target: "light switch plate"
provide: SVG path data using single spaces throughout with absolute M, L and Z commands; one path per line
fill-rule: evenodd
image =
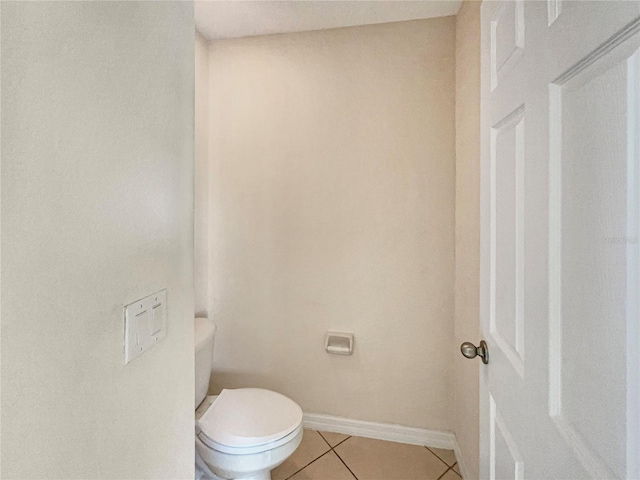
M 165 289 L 125 306 L 125 364 L 127 364 L 153 346 L 159 341 L 166 336 L 166 297 L 167 299 L 166 289 Z

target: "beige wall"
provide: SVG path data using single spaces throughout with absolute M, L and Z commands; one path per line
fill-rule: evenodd
M 458 13 L 456 24 L 456 241 L 455 332 L 456 347 L 466 340 L 476 343 L 480 340 L 479 317 L 479 254 L 480 234 L 479 230 L 480 172 L 480 2 L 466 0 Z M 478 360 L 469 361 L 456 352 L 454 363 L 454 407 L 452 427 L 458 439 L 467 473 L 470 478 L 478 478 L 478 444 L 479 440 L 478 393 L 479 383 Z
M 260 386 L 280 391 L 300 403 L 304 411 L 435 429 L 449 429 L 448 412 L 454 304 L 455 21 L 453 17 L 391 24 L 221 41 L 210 43 L 210 269 L 211 315 L 219 327 L 214 358 L 213 392 L 223 387 Z M 325 331 L 332 329 L 356 333 L 355 354 L 349 358 L 324 352 Z
M 208 218 L 209 214 L 208 204 L 209 200 L 209 136 L 208 132 L 209 104 L 208 47 L 206 39 L 196 32 L 195 58 L 195 177 L 194 228 L 195 232 L 194 239 L 195 254 L 194 273 L 194 298 L 196 315 L 208 316 L 209 282 L 208 270 L 209 266 L 209 238 L 208 234 L 209 222 Z
M 193 412 L 193 100 L 194 70 L 193 6 L 186 2 L 2 2 L 2 129 L 2 334 L 2 477 L 9 479 L 194 479 Z M 123 306 L 164 287 L 168 292 L 168 337 L 125 367 L 123 348 Z

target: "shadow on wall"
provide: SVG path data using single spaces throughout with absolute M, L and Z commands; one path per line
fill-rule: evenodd
M 242 373 L 228 370 L 230 371 L 214 371 L 211 376 L 209 390 L 209 394 L 217 395 L 225 388 L 257 388 L 274 389 L 274 385 L 278 383 L 277 378 L 267 375 Z M 277 389 L 278 392 L 283 393 L 282 389 Z

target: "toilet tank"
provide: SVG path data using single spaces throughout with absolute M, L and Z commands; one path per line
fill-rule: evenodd
M 195 408 L 197 408 L 207 395 L 211 372 L 213 356 L 213 350 L 216 327 L 214 323 L 206 318 L 195 318 L 194 333 L 195 359 Z

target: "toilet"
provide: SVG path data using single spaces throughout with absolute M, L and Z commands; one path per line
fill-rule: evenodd
M 271 470 L 283 462 L 296 450 L 302 439 L 302 410 L 295 402 L 283 395 L 269 390 L 256 388 L 225 389 L 219 395 L 207 396 L 212 364 L 214 339 L 216 330 L 215 324 L 206 318 L 195 318 L 195 401 L 196 411 L 195 420 L 196 478 L 203 480 L 235 479 L 258 480 L 269 480 Z

